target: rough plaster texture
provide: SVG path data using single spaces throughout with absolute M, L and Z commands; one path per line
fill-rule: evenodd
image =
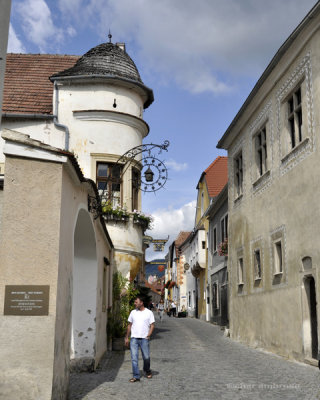
M 303 281 L 305 276 L 313 276 L 315 280 L 317 300 L 319 297 L 319 252 L 317 252 L 319 237 L 319 141 L 319 114 L 312 111 L 319 109 L 320 74 L 319 29 L 320 17 L 316 16 L 306 27 L 281 59 L 233 128 L 226 143 L 229 155 L 229 219 L 230 233 L 228 266 L 231 283 L 230 289 L 231 299 L 230 310 L 231 336 L 254 346 L 259 346 L 285 356 L 301 360 L 311 355 L 310 345 L 306 333 L 310 331 L 310 319 Z M 285 124 L 286 98 L 301 83 L 303 98 L 303 137 L 305 141 L 288 155 L 287 139 L 288 135 Z M 269 173 L 256 184 L 255 180 L 255 163 L 252 149 L 253 127 L 257 128 L 267 122 L 268 146 L 268 163 Z M 234 170 L 233 159 L 241 149 L 244 165 L 244 190 L 242 198 L 235 199 Z M 283 275 L 274 276 L 274 261 L 273 242 L 276 235 L 282 239 Z M 258 246 L 261 250 L 262 268 L 262 280 L 254 281 L 253 252 Z M 244 284 L 242 290 L 238 285 L 238 251 L 241 247 L 243 253 L 244 267 Z M 307 256 L 312 257 L 312 269 L 303 271 L 302 259 Z M 265 109 L 268 109 L 267 116 L 263 118 Z M 320 309 L 317 305 L 317 315 L 320 316 Z

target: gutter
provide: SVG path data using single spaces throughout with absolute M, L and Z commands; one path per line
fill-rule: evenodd
M 59 93 L 58 89 L 58 85 L 56 81 L 54 83 L 55 103 L 55 113 L 53 116 L 53 121 L 55 126 L 59 129 L 61 129 L 65 131 L 65 150 L 68 151 L 69 151 L 69 141 L 70 135 L 69 130 L 67 126 L 60 123 L 59 124 L 58 117 L 58 108 L 59 100 L 58 93 Z
M 2 113 L 2 117 L 7 118 L 15 118 L 34 119 L 53 119 L 54 117 L 53 115 L 49 114 L 40 114 L 24 113 L 26 114 L 20 113 Z

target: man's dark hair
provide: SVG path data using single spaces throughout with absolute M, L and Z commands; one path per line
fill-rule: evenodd
M 145 301 L 144 297 L 138 294 L 135 298 L 140 300 L 140 301 L 144 303 L 145 306 Z

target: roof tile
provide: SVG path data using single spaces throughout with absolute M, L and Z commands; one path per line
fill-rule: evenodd
M 204 178 L 206 182 L 208 188 L 209 196 L 213 197 L 217 196 L 228 182 L 228 157 L 218 156 L 210 165 L 204 172 Z
M 64 69 L 72 67 L 79 58 L 79 56 L 67 55 L 33 54 L 19 54 L 7 53 L 2 110 L 3 113 L 34 114 L 52 114 L 53 110 L 53 84 L 49 79 L 50 76 Z

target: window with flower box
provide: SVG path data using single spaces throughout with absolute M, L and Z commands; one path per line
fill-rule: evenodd
M 101 162 L 97 162 L 96 167 L 96 182 L 100 196 L 102 195 L 102 200 L 110 201 L 113 207 L 117 207 L 121 205 L 121 178 L 122 166 L 111 163 Z

